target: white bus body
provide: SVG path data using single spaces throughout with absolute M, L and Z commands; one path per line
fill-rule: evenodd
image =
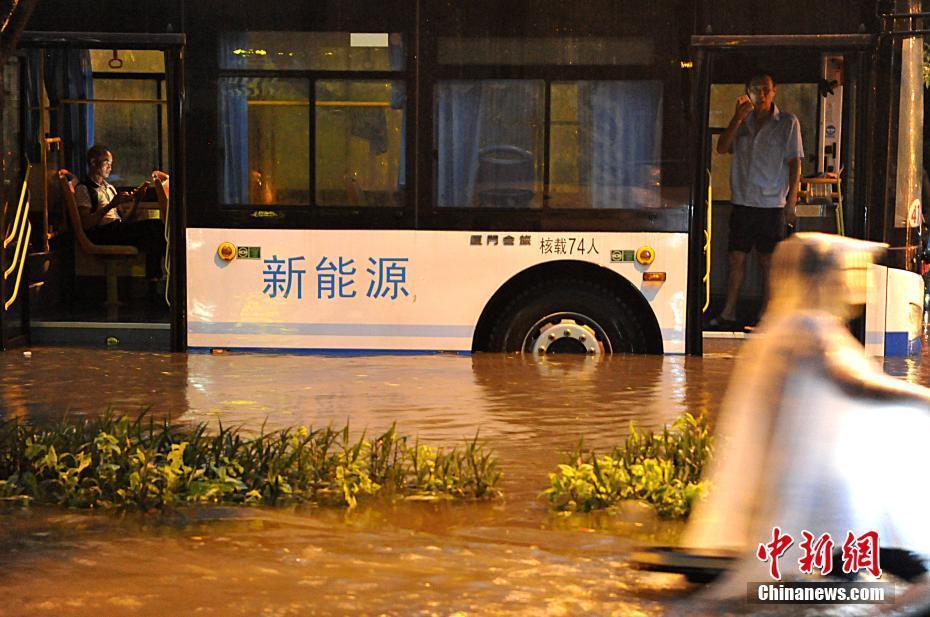
M 514 277 L 532 267 L 554 261 L 584 262 L 610 270 L 641 292 L 659 325 L 664 353 L 685 353 L 687 237 L 686 233 L 656 233 L 431 231 L 191 229 L 187 230 L 188 345 L 193 348 L 260 348 L 313 350 L 472 351 L 477 322 L 494 294 Z M 646 266 L 631 258 L 642 246 L 651 248 L 655 259 Z M 228 262 L 219 257 L 218 247 L 229 242 L 240 255 Z M 665 274 L 665 281 L 643 281 L 645 272 Z

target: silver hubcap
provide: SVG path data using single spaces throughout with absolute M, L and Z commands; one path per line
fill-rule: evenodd
M 593 320 L 581 314 L 565 312 L 560 312 L 545 317 L 537 321 L 525 336 L 522 351 L 539 355 L 557 353 L 578 353 L 590 355 L 598 355 L 611 352 L 611 344 L 602 327 Z

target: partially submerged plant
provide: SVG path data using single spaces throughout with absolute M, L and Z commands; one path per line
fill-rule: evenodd
M 712 451 L 712 437 L 704 417 L 696 418 L 686 412 L 670 429 L 666 426 L 661 433 L 637 430 L 631 422 L 629 435 L 624 444 L 607 455 L 597 455 L 594 451 L 584 452 L 580 444 L 564 464 L 560 464 L 557 472 L 549 474 L 550 486 L 543 492 L 554 509 L 569 512 L 587 512 L 592 510 L 608 508 L 624 500 L 641 500 L 653 505 L 659 516 L 667 518 L 686 518 L 705 487 L 700 477 Z
M 348 425 L 342 429 L 298 427 L 268 432 L 263 427 L 258 437 L 246 437 L 240 429 L 221 427 L 211 434 L 205 425 L 178 425 L 143 415 L 135 419 L 107 414 L 101 418 L 64 420 L 54 426 L 40 427 L 18 420 L 0 422 L 0 501 L 34 502 L 68 507 L 150 509 L 198 503 L 265 504 L 315 503 L 354 507 L 360 497 L 381 494 L 405 498 L 444 498 L 485 499 L 499 496 L 497 461 L 474 436 L 463 448 L 443 449 L 408 443 L 409 438 L 397 435 L 394 425 L 377 439 L 351 439 Z

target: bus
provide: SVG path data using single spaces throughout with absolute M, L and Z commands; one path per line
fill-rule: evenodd
M 801 9 L 753 0 L 592 0 L 570 5 L 522 0 L 407 0 L 298 2 L 148 1 L 128 10 L 98 1 L 39 2 L 4 67 L 4 234 L 4 301 L 19 293 L 3 314 L 4 346 L 13 341 L 133 344 L 141 348 L 568 353 L 702 353 L 705 322 L 722 304 L 726 281 L 729 159 L 713 149 L 750 74 L 763 69 L 778 79 L 776 104 L 799 117 L 805 145 L 799 226 L 888 243 L 890 257 L 874 274 L 875 303 L 856 327 L 861 338 L 886 352 L 919 340 L 923 312 L 921 215 L 924 14 L 918 0 L 813 1 Z M 156 184 L 143 199 L 144 215 L 163 219 L 167 234 L 166 279 L 147 291 L 139 254 L 101 254 L 69 220 L 68 190 L 87 167 L 86 150 L 94 143 L 107 143 L 114 155 L 113 185 L 131 188 L 147 180 Z M 757 274 L 744 285 L 739 312 L 750 322 L 763 301 Z

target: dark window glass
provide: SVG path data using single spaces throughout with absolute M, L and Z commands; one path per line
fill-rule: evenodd
M 582 81 L 551 84 L 550 179 L 548 206 L 556 208 L 648 208 L 662 206 L 662 84 L 658 81 Z
M 541 207 L 542 201 L 545 82 L 536 80 L 484 80 L 480 81 L 451 81 L 438 83 L 435 92 L 435 146 L 438 154 L 436 184 L 438 207 L 497 207 L 522 208 Z
M 483 36 L 470 37 L 440 37 L 438 43 L 438 55 L 440 64 L 465 65 L 650 65 L 654 62 L 654 40 L 646 37 L 522 37 L 518 38 Z
M 394 33 L 303 32 L 252 31 L 248 32 L 229 32 L 221 34 L 219 63 L 221 69 L 268 70 L 398 71 L 406 69 L 402 34 Z
M 544 162 L 545 116 L 545 82 L 532 80 L 442 81 L 435 90 L 435 135 L 437 155 L 436 202 L 439 207 L 475 207 L 530 208 L 543 206 L 543 191 L 547 208 L 634 209 L 683 206 L 688 203 L 688 188 L 680 173 L 681 162 L 663 159 L 663 89 L 660 81 L 600 81 L 554 82 L 550 86 L 549 133 L 549 160 Z M 548 186 L 543 188 L 543 170 L 548 164 Z M 667 172 L 678 182 L 663 183 L 663 174 Z
M 315 139 L 316 143 L 316 204 L 326 206 L 402 206 L 402 190 L 405 183 L 404 123 L 405 91 L 403 82 L 330 80 L 316 81 Z
M 219 80 L 219 90 L 222 202 L 228 204 L 275 204 L 284 205 L 309 203 L 309 140 L 310 122 L 308 81 L 300 79 L 227 77 Z
M 89 56 L 93 73 L 109 72 L 114 74 L 125 73 L 150 73 L 165 74 L 164 52 L 155 50 L 89 50 Z
M 107 144 L 113 149 L 114 165 L 109 182 L 119 186 L 135 186 L 150 178 L 153 169 L 164 169 L 165 163 L 162 159 L 160 145 L 167 132 L 163 117 L 165 106 L 151 101 L 164 100 L 159 90 L 159 82 L 153 79 L 109 79 L 95 78 L 93 82 L 93 99 L 98 102 L 93 104 L 93 142 Z

